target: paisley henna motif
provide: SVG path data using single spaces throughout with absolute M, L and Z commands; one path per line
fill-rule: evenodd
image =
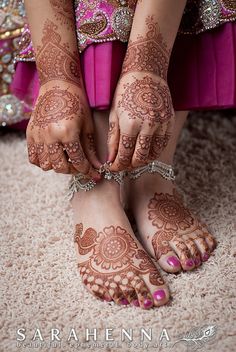
M 131 296 L 133 288 L 142 292 L 144 296 L 149 297 L 150 293 L 143 281 L 142 276 L 149 275 L 150 282 L 154 285 L 163 285 L 164 282 L 156 268 L 144 250 L 140 249 L 138 244 L 128 232 L 124 228 L 117 226 L 113 226 L 105 227 L 101 232 L 96 232 L 93 228 L 89 228 L 83 232 L 83 224 L 77 224 L 74 236 L 74 241 L 77 245 L 79 254 L 80 254 L 78 267 L 84 284 L 90 288 L 93 292 L 97 292 L 100 287 L 104 287 L 112 296 L 119 300 L 124 297 L 121 290 L 120 292 L 120 287 L 129 289 Z
M 154 22 L 153 16 L 149 16 L 146 20 L 147 32 L 145 36 L 140 36 L 134 41 L 130 40 L 127 51 L 122 70 L 122 75 L 131 72 L 139 71 L 152 73 L 166 80 L 170 54 L 170 50 L 168 49 L 166 44 L 161 33 L 158 23 Z
M 132 83 L 128 83 L 124 84 L 124 92 L 121 99 L 118 103 L 118 107 L 123 109 L 126 113 L 127 112 L 130 119 L 138 119 L 142 121 L 149 121 L 152 123 L 158 123 L 163 124 L 170 120 L 173 116 L 173 111 L 171 98 L 170 94 L 169 89 L 165 81 L 161 79 L 155 80 L 150 76 L 146 75 L 141 79 L 135 79 Z
M 44 24 L 42 41 L 42 45 L 37 48 L 36 62 L 40 80 L 41 86 L 51 80 L 61 80 L 69 82 L 74 84 L 81 87 L 81 77 L 79 61 L 79 56 L 76 56 L 69 51 L 66 45 L 61 44 L 62 39 L 58 31 L 58 26 L 48 19 Z

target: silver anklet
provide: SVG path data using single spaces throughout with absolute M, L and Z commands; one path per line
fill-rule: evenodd
M 70 180 L 69 183 L 67 195 L 67 200 L 71 200 L 74 194 L 75 193 L 80 191 L 81 190 L 86 192 L 91 190 L 95 187 L 97 183 L 95 181 L 91 180 L 87 182 L 82 182 L 80 181 L 86 180 L 83 174 L 79 173 L 77 175 L 73 175 Z M 120 186 L 122 182 L 124 177 L 124 172 L 113 172 L 109 171 L 109 166 L 106 162 L 98 171 L 99 171 L 99 173 L 104 175 L 103 177 L 108 180 L 115 180 Z
M 139 178 L 142 174 L 146 172 L 151 173 L 159 173 L 164 179 L 173 181 L 175 180 L 175 176 L 173 167 L 170 165 L 168 165 L 159 161 L 154 161 L 142 167 L 136 169 L 130 172 L 129 173 L 129 178 L 131 179 L 135 179 Z

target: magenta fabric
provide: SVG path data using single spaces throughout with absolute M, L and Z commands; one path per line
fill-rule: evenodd
M 96 44 L 91 44 L 81 55 L 81 64 L 82 72 L 89 102 L 91 108 L 102 109 L 109 109 L 120 74 L 126 50 L 126 45 L 117 40 L 113 42 L 109 42 Z
M 175 110 L 217 109 L 232 108 L 236 108 L 236 22 L 225 24 L 213 30 L 197 35 L 182 35 L 177 38 L 173 50 L 171 58 L 168 78 Z

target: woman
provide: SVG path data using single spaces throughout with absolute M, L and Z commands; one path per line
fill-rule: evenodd
M 197 108 L 235 106 L 235 97 L 215 99 L 210 96 L 210 103 L 201 102 L 194 106 L 195 93 L 193 88 L 189 91 L 188 80 L 184 77 L 186 95 L 185 99 L 178 97 L 178 88 L 174 87 L 177 71 L 184 69 L 181 65 L 176 68 L 173 47 L 184 10 L 188 20 L 196 2 L 192 0 L 186 8 L 186 0 L 138 0 L 76 1 L 74 13 L 73 1 L 47 0 L 41 2 L 34 0 L 24 0 L 34 49 L 29 41 L 29 30 L 26 28 L 20 60 L 30 60 L 34 53 L 40 85 L 34 110 L 27 128 L 27 141 L 30 162 L 46 170 L 52 169 L 61 173 L 74 174 L 70 187 L 76 227 L 74 239 L 79 255 L 79 268 L 83 283 L 94 296 L 123 305 L 131 304 L 146 309 L 168 303 L 170 290 L 158 271 L 156 263 L 168 273 L 193 270 L 208 259 L 215 246 L 215 240 L 204 225 L 185 206 L 175 187 L 172 164 L 178 138 L 187 116 L 187 111 L 173 111 Z M 223 22 L 235 19 L 235 8 L 230 9 L 229 2 L 224 1 L 224 6 L 217 3 L 219 11 L 217 21 L 210 28 L 216 27 Z M 203 1 L 196 7 L 209 18 L 208 8 L 215 11 L 215 1 Z M 204 18 L 198 16 L 191 28 L 197 33 L 206 30 Z M 139 238 L 136 238 L 124 208 L 128 208 L 136 221 Z M 176 49 L 176 60 L 179 60 L 179 45 Z M 219 37 L 215 33 L 212 39 L 216 43 Z M 171 76 L 167 82 L 168 69 Z M 74 14 L 76 14 L 76 32 Z M 189 77 L 190 85 L 193 77 Z

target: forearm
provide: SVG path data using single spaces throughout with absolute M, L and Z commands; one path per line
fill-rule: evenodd
M 186 0 L 138 0 L 129 41 L 127 53 L 123 68 L 123 74 L 133 71 L 147 71 L 158 75 L 166 79 L 170 55 L 178 30 L 183 13 L 186 4 Z
M 73 4 L 73 0 L 68 0 L 66 3 L 62 0 L 25 0 L 25 5 L 34 48 L 37 68 L 41 85 L 43 85 L 51 81 L 58 80 L 68 82 L 77 85 L 81 85 L 81 78 L 76 34 Z

